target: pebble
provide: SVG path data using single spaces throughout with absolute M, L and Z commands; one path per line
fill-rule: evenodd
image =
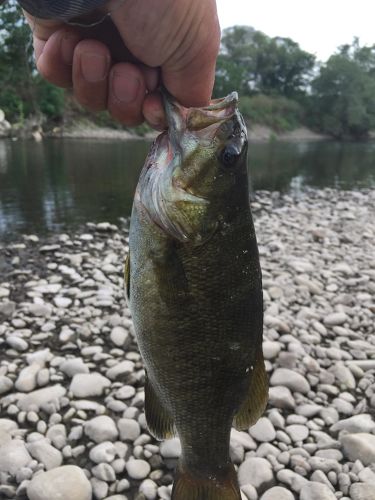
M 92 500 L 92 489 L 90 483 L 83 471 L 79 467 L 72 465 L 65 465 L 46 472 L 42 472 L 34 477 L 27 486 L 27 493 L 29 500 L 49 500 L 56 499 L 67 500 Z
M 0 375 L 0 396 L 10 391 L 13 387 L 13 382 L 9 377 L 2 375 Z
M 305 425 L 293 424 L 292 425 L 288 425 L 285 429 L 288 434 L 294 442 L 299 442 L 303 441 L 307 438 L 309 434 L 309 430 Z
M 293 410 L 296 404 L 292 394 L 288 387 L 281 386 L 269 387 L 269 404 L 276 408 Z
M 39 409 L 44 405 L 51 403 L 55 403 L 66 394 L 66 390 L 62 385 L 56 384 L 58 385 L 51 386 L 33 391 L 28 394 L 24 395 L 20 395 L 17 404 L 20 410 L 28 411 L 30 409 Z
M 181 448 L 180 439 L 176 437 L 175 438 L 164 440 L 160 445 L 160 454 L 165 458 L 179 458 L 181 454 Z
M 346 322 L 348 319 L 347 314 L 340 312 L 336 313 L 332 313 L 327 315 L 323 320 L 324 324 L 327 326 L 332 326 L 341 325 Z
M 116 449 L 113 443 L 109 441 L 104 441 L 95 446 L 90 449 L 89 456 L 90 460 L 98 464 L 101 463 L 110 463 L 114 461 L 116 454 Z
M 336 497 L 332 491 L 325 485 L 321 483 L 312 481 L 302 487 L 300 494 L 300 500 L 336 500 Z
M 106 441 L 115 441 L 118 436 L 118 430 L 114 421 L 109 416 L 103 415 L 101 416 L 95 417 L 85 423 L 84 430 L 85 435 L 95 442 L 100 443 Z
M 140 485 L 139 489 L 140 493 L 142 493 L 146 499 L 147 500 L 155 500 L 157 497 L 157 491 L 158 487 L 156 483 L 150 479 L 145 479 Z
M 261 417 L 256 424 L 251 427 L 249 431 L 250 435 L 255 439 L 260 442 L 269 442 L 274 440 L 276 436 L 276 432 L 273 425 L 267 417 Z
M 271 488 L 267 491 L 261 496 L 260 500 L 294 500 L 294 495 L 288 490 L 284 488 L 279 486 L 276 486 Z
M 360 483 L 356 483 L 350 486 L 350 494 L 351 500 L 374 500 L 375 496 L 375 485 L 373 484 Z
M 82 398 L 100 396 L 103 394 L 105 389 L 111 386 L 111 381 L 105 377 L 98 373 L 79 373 L 74 375 L 72 381 L 70 385 L 70 390 L 75 398 Z
M 270 384 L 273 386 L 281 386 L 289 388 L 292 392 L 299 392 L 304 394 L 309 392 L 310 386 L 307 380 L 300 374 L 296 372 L 286 368 L 277 368 L 273 373 L 270 379 Z
M 348 433 L 371 433 L 375 428 L 375 422 L 371 415 L 367 414 L 359 414 L 346 419 L 341 420 L 330 427 L 330 432 L 336 433 L 344 430 Z
M 149 463 L 143 460 L 131 459 L 126 463 L 126 469 L 130 478 L 139 480 L 144 479 L 147 477 L 151 470 Z
M 375 435 L 366 433 L 359 433 L 355 434 L 346 434 L 341 436 L 340 439 L 343 448 L 343 452 L 345 457 L 352 461 L 359 460 L 365 465 L 370 465 L 375 463 Z
M 120 439 L 124 441 L 133 441 L 140 436 L 141 432 L 140 426 L 138 422 L 134 420 L 126 418 L 122 418 L 117 423 L 120 435 Z
M 9 473 L 14 476 L 15 476 L 19 469 L 23 467 L 27 467 L 32 460 L 32 458 L 29 453 L 24 442 L 18 439 L 14 439 L 1 445 L 0 450 L 0 472 Z
M 32 442 L 26 445 L 30 455 L 44 465 L 47 470 L 53 469 L 60 466 L 62 464 L 63 458 L 61 452 L 51 445 L 47 440 L 43 438 Z
M 82 358 L 71 358 L 73 359 L 68 359 L 61 363 L 59 367 L 60 370 L 70 378 L 74 377 L 74 375 L 79 374 L 85 374 L 89 373 L 89 369 L 87 365 L 83 362 Z
M 258 492 L 262 492 L 266 489 L 274 485 L 275 480 L 271 465 L 266 459 L 257 457 L 252 457 L 247 459 L 239 466 L 238 473 L 238 479 L 240 487 L 250 483 L 256 488 Z
M 123 347 L 127 342 L 129 338 L 129 334 L 127 330 L 120 326 L 115 326 L 112 330 L 110 335 L 110 339 L 116 347 Z
M 15 383 L 15 387 L 18 391 L 23 392 L 30 392 L 34 390 L 37 386 L 37 375 L 41 367 L 37 364 L 33 364 L 25 367 L 21 370 Z

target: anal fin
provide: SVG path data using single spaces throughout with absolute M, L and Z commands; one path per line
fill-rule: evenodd
M 238 430 L 244 430 L 253 425 L 254 425 L 264 412 L 268 401 L 268 379 L 264 364 L 264 360 L 261 345 L 258 350 L 246 397 L 235 416 L 233 423 L 234 427 Z
M 165 409 L 155 391 L 146 373 L 145 390 L 145 413 L 147 424 L 151 434 L 157 439 L 161 440 L 173 437 L 175 434 L 175 428 L 173 419 L 167 410 Z

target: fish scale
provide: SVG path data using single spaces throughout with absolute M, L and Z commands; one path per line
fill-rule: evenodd
M 261 274 L 256 240 L 249 203 L 246 157 L 247 148 L 246 129 L 237 108 L 237 99 L 234 94 L 205 108 L 188 110 L 167 98 L 166 109 L 170 125 L 167 142 L 165 134 L 154 144 L 137 188 L 132 214 L 129 241 L 130 254 L 126 272 L 128 300 L 132 313 L 136 335 L 146 368 L 145 411 L 150 431 L 159 439 L 177 432 L 183 449 L 172 493 L 173 500 L 240 500 L 240 494 L 229 452 L 230 431 L 233 420 L 238 428 L 246 428 L 262 414 L 267 398 L 267 383 L 262 353 L 263 308 L 262 299 Z M 172 156 L 164 153 L 171 144 L 174 148 Z M 189 123 L 194 123 L 194 130 L 189 129 Z

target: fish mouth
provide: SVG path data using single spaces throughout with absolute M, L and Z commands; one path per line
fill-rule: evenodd
M 202 107 L 196 107 L 186 108 L 177 102 L 164 88 L 162 92 L 168 127 L 168 135 L 174 150 L 178 150 L 181 136 L 185 132 L 190 132 L 200 138 L 213 138 L 218 126 L 234 116 L 238 107 L 238 92 L 233 92 L 223 98 L 211 100 L 209 105 Z

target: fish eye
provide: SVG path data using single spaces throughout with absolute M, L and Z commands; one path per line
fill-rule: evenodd
M 234 145 L 229 145 L 225 147 L 221 153 L 220 158 L 221 162 L 225 167 L 229 168 L 235 165 L 237 161 L 241 154 L 241 150 L 240 152 Z

